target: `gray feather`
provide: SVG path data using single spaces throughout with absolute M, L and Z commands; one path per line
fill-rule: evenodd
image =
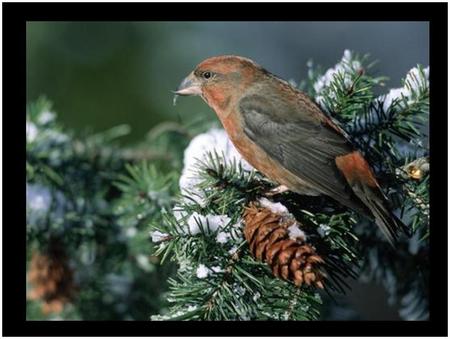
M 348 141 L 336 131 L 324 125 L 309 112 L 300 113 L 297 107 L 292 108 L 286 105 L 282 98 L 268 100 L 260 95 L 254 94 L 241 99 L 239 106 L 244 121 L 244 131 L 248 137 L 262 148 L 273 158 L 280 162 L 283 167 L 320 192 L 331 197 L 349 207 L 366 214 L 364 207 L 352 194 L 345 179 L 336 166 L 335 157 L 349 153 L 354 150 Z

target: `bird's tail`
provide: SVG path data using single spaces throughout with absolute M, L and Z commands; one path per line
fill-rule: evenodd
M 400 234 L 403 233 L 409 236 L 410 234 L 409 228 L 397 217 L 393 213 L 386 209 L 386 207 L 382 205 L 376 200 L 373 205 L 369 207 L 374 215 L 375 219 L 375 222 L 388 239 L 391 245 L 394 246 L 397 241 Z
M 357 150 L 353 152 L 336 158 L 336 163 L 337 167 L 344 176 L 360 203 L 362 202 L 364 206 L 360 205 L 357 210 L 364 210 L 363 213 L 371 217 L 375 218 L 375 222 L 388 239 L 393 247 L 402 233 L 409 235 L 409 229 L 403 222 L 392 213 L 386 197 L 383 193 L 374 175 L 367 162 Z
M 379 188 L 366 187 L 364 187 L 366 191 L 365 198 L 365 204 L 374 216 L 376 225 L 380 228 L 382 232 L 387 238 L 392 246 L 397 242 L 399 237 L 403 233 L 410 237 L 410 230 L 400 219 L 391 212 L 386 198 Z M 367 190 L 371 190 L 368 193 Z

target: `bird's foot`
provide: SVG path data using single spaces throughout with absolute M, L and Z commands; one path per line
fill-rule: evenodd
M 264 193 L 265 196 L 270 197 L 271 197 L 275 195 L 283 193 L 289 190 L 285 185 L 281 185 L 272 189 L 267 192 Z

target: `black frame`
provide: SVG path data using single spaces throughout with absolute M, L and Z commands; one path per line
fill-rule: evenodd
M 445 190 L 447 182 L 447 117 L 446 113 L 447 73 L 447 3 L 112 3 L 3 3 L 3 161 L 3 278 L 3 336 L 53 336 L 76 335 L 117 336 L 125 335 L 160 336 L 223 336 L 227 335 L 244 336 L 321 336 L 325 335 L 350 336 L 360 335 L 429 336 L 447 336 L 447 217 L 446 213 L 447 197 Z M 25 287 L 25 248 L 26 244 L 25 195 L 25 168 L 25 142 L 26 70 L 26 21 L 76 21 L 80 20 L 111 21 L 152 20 L 175 21 L 205 20 L 212 21 L 300 21 L 304 20 L 363 21 L 430 21 L 431 107 L 430 129 L 431 189 L 431 234 L 430 261 L 432 265 L 430 277 L 430 320 L 422 322 L 362 321 L 348 323 L 343 321 L 311 322 L 178 322 L 174 324 L 169 322 L 84 322 L 64 321 L 58 322 L 26 321 Z

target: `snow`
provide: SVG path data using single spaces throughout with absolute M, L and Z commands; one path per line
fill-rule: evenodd
M 267 208 L 273 212 L 273 213 L 281 215 L 285 215 L 289 214 L 289 212 L 287 208 L 285 206 L 280 203 L 276 203 L 272 202 L 266 198 L 263 198 L 259 199 L 259 203 L 260 203 L 262 207 Z
M 26 132 L 27 142 L 33 142 L 36 138 L 38 134 L 38 130 L 35 124 L 32 122 L 27 121 L 26 124 Z
M 48 213 L 52 213 L 54 218 L 62 217 L 65 200 L 64 195 L 58 191 L 52 191 L 46 186 L 39 184 L 34 184 L 26 183 L 26 195 L 27 217 L 27 223 L 32 226 L 36 226 Z M 52 205 L 53 202 L 56 205 Z M 50 209 L 51 205 L 53 208 Z
M 225 271 L 224 269 L 219 266 L 215 266 L 211 267 L 211 270 L 216 273 L 221 273 Z
M 55 113 L 47 111 L 45 111 L 41 113 L 37 119 L 37 122 L 40 124 L 44 125 L 54 120 L 55 118 Z
M 216 241 L 219 243 L 223 244 L 228 242 L 228 241 L 231 237 L 232 236 L 228 233 L 224 232 L 219 232 L 216 237 Z
M 406 98 L 409 94 L 409 90 L 404 88 L 394 88 L 389 91 L 388 94 L 384 95 L 378 98 L 383 102 L 383 110 L 387 112 L 389 108 L 396 99 L 401 99 L 404 95 Z
M 27 204 L 29 208 L 35 211 L 46 213 L 49 210 L 51 201 L 52 200 L 50 191 L 47 187 L 37 184 L 27 184 L 26 189 L 26 194 Z
M 197 164 L 199 160 L 204 158 L 209 152 L 216 152 L 219 156 L 223 156 L 225 161 L 229 162 L 234 161 L 241 164 L 244 169 L 249 171 L 253 169 L 241 156 L 231 142 L 226 133 L 223 129 L 212 128 L 205 133 L 200 134 L 193 138 L 184 153 L 184 165 L 179 182 L 179 186 L 182 194 L 187 195 L 192 198 L 198 203 L 203 206 L 205 205 L 204 197 L 204 193 L 197 187 L 201 180 L 198 176 L 198 169 Z
M 186 149 L 184 155 L 184 167 L 190 168 L 195 165 L 198 158 L 202 158 L 207 153 L 215 150 L 219 155 L 223 154 L 226 160 L 230 161 L 235 160 L 242 163 L 245 169 L 249 170 L 253 169 L 242 157 L 231 142 L 224 129 L 213 128 L 208 131 L 193 138 L 189 145 Z
M 288 228 L 289 237 L 293 240 L 298 240 L 305 241 L 306 239 L 306 235 L 303 230 L 300 229 L 297 222 L 296 222 L 289 227 Z
M 180 190 L 184 198 L 181 205 L 186 204 L 197 203 L 202 207 L 206 207 L 205 192 L 197 186 L 203 180 L 199 177 L 198 170 L 198 163 L 209 153 L 215 152 L 226 162 L 240 164 L 244 170 L 250 171 L 254 169 L 244 160 L 231 142 L 226 133 L 223 129 L 212 128 L 205 133 L 200 134 L 193 138 L 184 153 L 184 164 L 179 183 Z M 173 209 L 173 214 L 185 234 L 196 235 L 203 231 L 207 234 L 214 234 L 219 230 L 216 236 L 216 241 L 221 244 L 225 244 L 236 237 L 241 237 L 241 225 L 239 222 L 230 227 L 230 231 L 225 231 L 224 227 L 229 225 L 231 219 L 226 215 L 215 215 L 211 214 L 203 215 L 197 212 L 192 213 L 184 211 L 182 206 L 175 206 Z
M 236 283 L 232 285 L 233 293 L 234 291 L 237 295 L 241 296 L 244 296 L 246 292 L 246 291 L 247 290 L 238 284 Z
M 344 84 L 349 87 L 352 85 L 352 79 L 349 73 L 361 69 L 361 63 L 356 60 L 352 60 L 352 54 L 350 50 L 345 50 L 342 58 L 334 67 L 330 68 L 325 72 L 323 76 L 319 77 L 313 85 L 313 87 L 316 93 L 316 100 L 320 105 L 324 105 L 324 98 L 323 93 L 327 87 L 331 84 L 334 78 L 338 74 L 344 74 Z
M 202 180 L 194 173 L 193 168 L 189 170 L 183 170 L 181 177 L 180 175 L 179 184 L 180 190 L 183 195 L 189 196 L 190 199 L 185 199 L 186 203 L 187 202 L 193 201 L 198 204 L 202 207 L 206 207 L 206 203 L 204 194 L 197 186 Z
M 159 232 L 161 231 L 152 231 L 154 232 L 150 232 L 151 238 L 152 238 L 152 242 L 157 243 L 165 240 L 169 235 L 170 234 Z
M 214 232 L 220 227 L 223 227 L 227 225 L 231 220 L 231 218 L 226 215 L 210 215 L 210 214 L 206 216 L 209 226 L 209 229 Z
M 202 226 L 206 224 L 206 218 L 202 215 L 196 212 L 194 212 L 189 218 L 187 222 L 190 234 L 193 235 L 200 233 L 200 226 L 198 225 L 202 225 Z
M 187 222 L 190 234 L 195 235 L 201 232 L 202 229 L 205 233 L 210 234 L 216 232 L 219 227 L 225 226 L 229 223 L 231 219 L 226 215 L 213 215 L 209 214 L 205 216 L 198 213 L 194 212 L 189 218 Z
M 181 209 L 183 208 L 177 205 L 175 205 L 172 211 L 173 215 L 175 218 L 177 222 L 183 221 L 188 215 L 188 213 Z
M 234 246 L 227 252 L 231 255 L 233 255 L 237 252 L 238 248 L 237 246 Z
M 197 311 L 196 310 L 200 307 L 193 305 L 187 305 L 188 307 L 184 309 L 178 310 L 177 311 L 170 314 L 160 315 L 152 315 L 151 318 L 152 321 L 163 321 L 172 320 L 185 314 L 189 312 Z
M 408 87 L 410 87 L 413 92 L 418 90 L 420 89 L 419 87 L 421 76 L 419 69 L 416 67 L 414 67 L 407 73 L 405 81 L 407 83 Z M 428 86 L 429 82 L 429 67 L 427 67 L 423 69 L 423 74 L 426 80 L 426 83 Z
M 327 225 L 323 224 L 320 224 L 318 229 L 317 230 L 317 231 L 321 237 L 325 237 L 326 236 L 330 233 L 331 229 L 331 227 Z
M 212 271 L 203 264 L 200 264 L 197 269 L 196 271 L 196 275 L 199 279 L 203 279 L 207 277 L 211 272 Z
M 416 67 L 409 70 L 406 76 L 405 80 L 405 84 L 403 87 L 391 89 L 388 93 L 379 97 L 378 99 L 383 102 L 383 108 L 386 112 L 395 100 L 399 100 L 403 98 L 407 99 L 412 99 L 413 95 L 419 90 L 420 76 L 419 69 Z M 429 66 L 423 70 L 426 81 L 426 86 L 429 86 Z
M 277 215 L 284 216 L 291 216 L 286 206 L 280 203 L 276 203 L 272 202 L 266 198 L 262 198 L 258 200 L 262 207 L 267 208 Z M 288 227 L 289 237 L 294 240 L 298 240 L 305 241 L 306 239 L 306 235 L 303 230 L 299 229 L 299 223 L 295 222 L 290 226 Z
M 26 190 L 27 224 L 33 227 L 45 227 L 46 223 L 45 219 L 50 212 L 53 219 L 61 218 L 64 214 L 64 207 L 66 203 L 66 200 L 63 193 L 57 190 L 50 190 L 46 185 L 26 183 Z

